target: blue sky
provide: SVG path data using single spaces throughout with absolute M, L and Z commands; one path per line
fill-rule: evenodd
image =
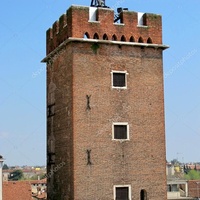
M 7 165 L 44 165 L 46 161 L 45 157 L 46 151 L 46 90 L 46 81 L 45 64 L 39 62 L 45 57 L 46 47 L 46 31 L 67 9 L 71 4 L 86 5 L 90 6 L 90 1 L 70 0 L 41 0 L 29 1 L 21 0 L 15 1 L 8 0 L 1 2 L 0 23 L 0 66 L 1 70 L 0 75 L 0 111 L 1 115 L 0 126 L 0 152 L 6 159 Z M 164 51 L 164 67 L 166 134 L 167 160 L 171 160 L 176 157 L 181 161 L 187 162 L 194 161 L 200 161 L 200 152 L 199 148 L 200 134 L 200 94 L 199 90 L 200 82 L 200 69 L 199 65 L 200 61 L 200 26 L 199 12 L 200 2 L 196 0 L 191 1 L 181 0 L 174 0 L 173 2 L 156 0 L 149 1 L 145 0 L 138 1 L 122 0 L 117 1 L 111 0 L 107 0 L 106 4 L 112 8 L 121 7 L 127 7 L 132 11 L 147 12 L 161 14 L 163 18 L 163 43 L 171 46 L 168 50 Z

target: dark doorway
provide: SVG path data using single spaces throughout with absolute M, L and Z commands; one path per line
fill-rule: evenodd
M 146 190 L 141 190 L 140 195 L 140 200 L 147 200 L 147 194 Z

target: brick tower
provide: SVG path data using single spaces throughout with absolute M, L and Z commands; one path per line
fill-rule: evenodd
M 64 15 L 59 18 L 47 32 L 47 56 L 43 60 L 47 65 L 47 138 L 48 200 L 148 200 L 166 200 L 165 149 L 164 108 L 162 51 L 168 47 L 162 44 L 162 27 L 160 15 L 134 12 L 122 9 L 119 13 L 118 22 L 114 23 L 114 12 L 111 8 L 100 7 L 71 6 Z

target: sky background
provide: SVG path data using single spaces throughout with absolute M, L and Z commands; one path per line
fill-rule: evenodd
M 46 51 L 46 31 L 68 8 L 72 4 L 83 5 L 90 6 L 90 0 L 85 1 L 77 0 L 36 0 L 32 1 L 22 0 L 7 0 L 1 2 L 0 23 L 0 109 L 1 116 L 0 125 L 0 154 L 6 158 L 5 163 L 9 165 L 46 165 L 46 73 L 45 69 L 46 65 L 40 62 L 45 57 Z M 169 161 L 175 158 L 185 162 L 200 162 L 200 69 L 200 22 L 199 15 L 200 1 L 196 0 L 191 1 L 181 0 L 168 1 L 154 0 L 142 0 L 138 1 L 122 0 L 117 1 L 111 0 L 107 0 L 106 4 L 116 10 L 117 7 L 127 7 L 133 11 L 154 13 L 161 14 L 163 18 L 163 43 L 171 47 L 163 52 L 164 60 L 165 107 L 167 160 Z

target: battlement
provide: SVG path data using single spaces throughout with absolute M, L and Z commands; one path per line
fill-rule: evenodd
M 114 23 L 114 10 L 108 8 L 96 7 L 71 6 L 64 15 L 61 16 L 58 21 L 53 24 L 52 28 L 48 29 L 47 34 L 47 55 L 59 46 L 64 41 L 69 38 L 79 38 L 105 40 L 120 41 L 124 42 L 143 43 L 158 44 L 162 44 L 162 20 L 160 15 L 145 13 L 139 13 L 125 10 L 120 13 L 120 23 Z

